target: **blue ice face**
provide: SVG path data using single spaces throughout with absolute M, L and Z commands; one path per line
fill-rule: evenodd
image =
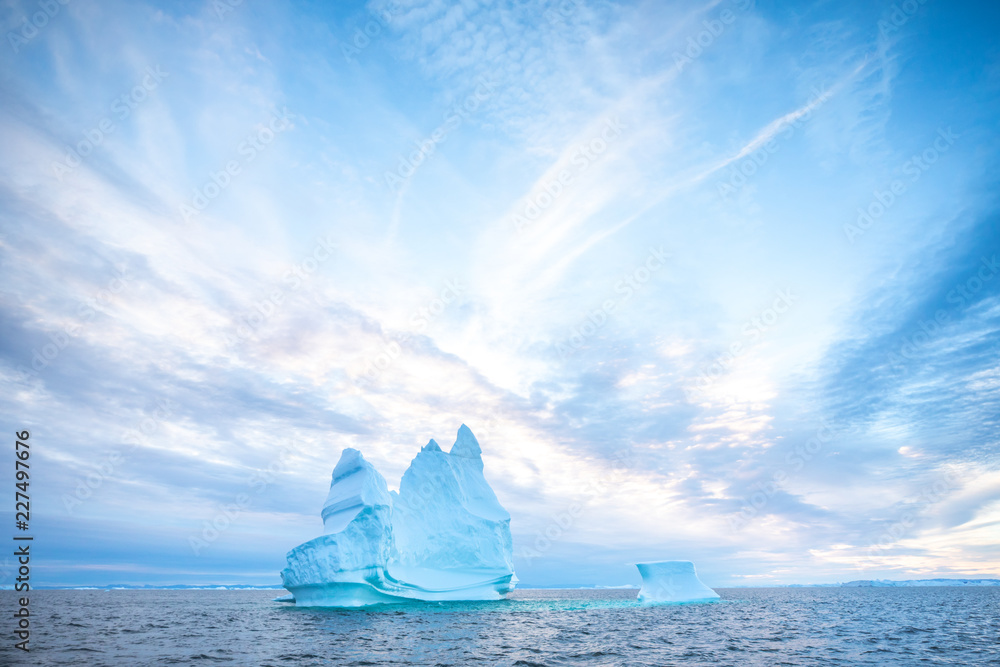
M 356 606 L 409 599 L 430 600 L 498 600 L 515 587 L 510 518 L 486 480 L 479 442 L 464 424 L 450 453 L 443 452 L 433 440 L 419 452 L 402 478 L 399 494 L 389 493 L 383 476 L 355 449 L 345 449 L 333 473 L 330 490 L 322 512 L 326 534 L 297 547 L 288 553 L 288 566 L 282 573 L 283 584 L 294 595 L 296 604 L 310 606 Z

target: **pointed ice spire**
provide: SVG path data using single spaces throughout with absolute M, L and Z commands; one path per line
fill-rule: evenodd
M 345 448 L 342 452 L 341 457 L 333 470 L 332 475 L 331 486 L 341 479 L 349 475 L 353 474 L 366 467 L 371 467 L 359 450 L 352 448 Z
M 387 506 L 391 503 L 385 479 L 356 449 L 346 447 L 333 471 L 330 489 L 321 513 L 325 533 L 337 533 L 344 529 L 364 507 Z
M 433 438 L 420 451 L 426 451 L 441 452 L 442 450 L 438 444 Z
M 450 455 L 476 459 L 481 459 L 482 451 L 478 442 L 471 430 L 463 423 L 458 431 L 457 439 L 451 450 Z

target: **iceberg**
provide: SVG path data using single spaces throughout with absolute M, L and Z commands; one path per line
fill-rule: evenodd
M 481 447 L 470 429 L 464 423 L 450 452 L 445 453 L 433 439 L 420 450 L 401 479 L 399 492 L 389 492 L 385 479 L 356 449 L 345 449 L 333 471 L 330 489 L 322 509 L 324 534 L 291 550 L 287 555 L 287 566 L 281 573 L 282 582 L 298 606 L 326 606 L 349 607 L 409 600 L 499 600 L 516 587 L 509 516 L 485 478 Z
M 694 564 L 689 561 L 660 561 L 647 563 L 637 563 L 636 565 L 642 578 L 642 586 L 638 595 L 638 601 L 643 604 L 701 602 L 719 599 L 719 595 L 700 581 L 696 574 Z

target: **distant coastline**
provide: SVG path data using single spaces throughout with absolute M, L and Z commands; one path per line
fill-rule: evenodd
M 913 580 L 855 580 L 847 582 L 804 584 L 743 584 L 716 586 L 710 586 L 714 589 L 773 588 L 846 588 L 919 587 L 942 586 L 956 587 L 967 586 L 1000 586 L 1000 579 L 952 578 L 937 578 L 933 579 Z M 592 586 L 519 586 L 517 590 L 586 590 L 639 589 L 638 585 L 627 584 L 615 586 L 604 585 Z
M 903 580 L 899 581 L 889 580 L 857 580 L 835 584 L 822 584 L 802 585 L 794 584 L 780 587 L 917 587 L 940 586 L 1000 586 L 1000 579 L 954 579 L 934 578 L 936 579 L 912 580 Z
M 734 585 L 712 587 L 717 589 L 746 588 L 872 588 L 945 586 L 950 587 L 977 586 L 1000 586 L 1000 579 L 950 578 L 936 578 L 917 580 L 855 580 L 841 583 L 807 584 Z M 266 585 L 223 584 L 217 585 L 135 585 L 114 584 L 102 586 L 35 586 L 32 590 L 268 590 L 285 590 L 280 584 Z M 624 585 L 586 586 L 522 586 L 517 590 L 584 590 L 639 589 L 638 585 L 626 584 Z M 2 586 L 0 590 L 13 590 L 13 586 Z

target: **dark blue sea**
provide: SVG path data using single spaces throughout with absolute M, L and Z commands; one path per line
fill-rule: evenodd
M 635 604 L 635 590 L 520 590 L 507 601 L 488 603 L 420 603 L 351 610 L 307 609 L 271 601 L 283 591 L 31 591 L 30 654 L 14 649 L 12 614 L 16 593 L 4 590 L 1 665 L 139 666 L 144 665 L 481 665 L 485 666 L 628 665 L 1000 665 L 1000 587 L 904 588 L 717 589 L 723 600 L 708 604 L 644 607 Z

